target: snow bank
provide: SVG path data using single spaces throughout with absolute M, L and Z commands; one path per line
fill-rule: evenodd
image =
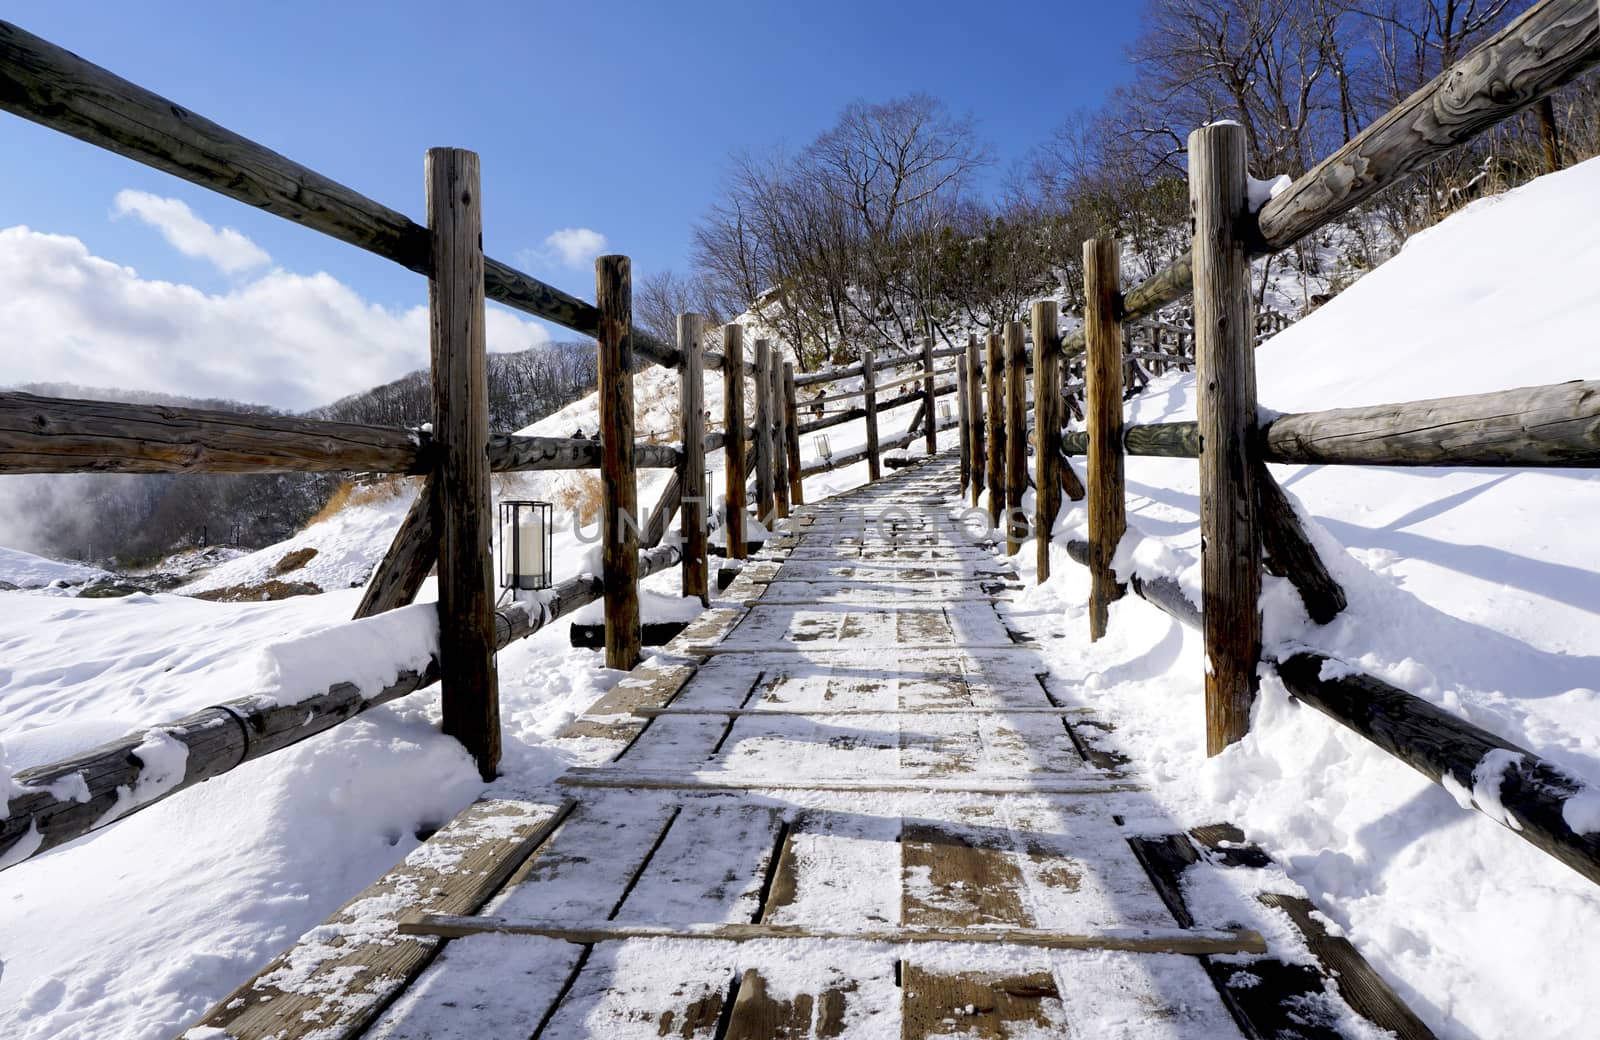
M 50 559 L 16 549 L 0 547 L 0 581 L 25 589 L 45 587 L 57 582 L 69 585 L 77 585 L 113 577 L 107 572 L 96 567 Z
M 1228 819 L 1265 844 L 1442 1037 L 1590 1036 L 1600 1000 L 1590 981 L 1600 970 L 1600 890 L 1329 718 L 1294 703 L 1272 675 L 1264 680 L 1249 738 L 1214 760 L 1203 757 L 1199 638 L 1132 597 L 1113 606 L 1108 639 L 1061 653 L 1061 665 L 1103 696 L 1123 742 L 1150 765 L 1165 797 L 1197 823 Z M 1287 582 L 1267 577 L 1262 599 L 1269 649 L 1311 648 L 1392 683 L 1596 782 L 1600 774 L 1600 561 L 1591 532 L 1600 508 L 1600 472 L 1285 466 L 1274 473 L 1312 520 L 1311 535 L 1351 604 L 1330 626 L 1313 626 Z M 1407 243 L 1404 251 L 1257 352 L 1259 396 L 1268 410 L 1299 411 L 1492 391 L 1595 375 L 1588 345 L 1600 320 L 1592 273 L 1600 266 L 1600 241 L 1573 223 L 1600 189 L 1600 161 L 1592 161 L 1473 205 Z M 1197 471 L 1190 460 L 1127 459 L 1130 527 L 1115 564 L 1171 574 L 1195 595 L 1199 553 Z M 1019 610 L 1050 609 L 1075 633 L 1085 631 L 1086 571 L 1063 561 L 1047 586 L 1022 596 Z M 1194 376 L 1169 373 L 1130 405 L 1130 423 L 1193 419 Z M 1471 795 L 1492 806 L 1504 760 L 1480 763 Z M 1568 809 L 1581 826 L 1600 824 L 1600 801 L 1584 800 Z M 1057 529 L 1081 529 L 1081 505 Z

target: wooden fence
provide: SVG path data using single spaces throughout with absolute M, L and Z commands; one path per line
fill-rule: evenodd
M 0 866 L 10 866 L 241 764 L 298 742 L 372 707 L 439 682 L 444 731 L 461 740 L 486 780 L 495 776 L 501 752 L 495 651 L 596 600 L 604 600 L 606 665 L 628 670 L 640 659 L 639 581 L 681 563 L 683 593 L 709 602 L 707 532 L 721 526 L 732 558 L 746 556 L 747 477 L 753 465 L 758 519 L 769 525 L 803 502 L 802 476 L 828 466 L 801 468 L 800 436 L 859 417 L 867 422 L 872 479 L 879 474 L 879 452 L 924 436 L 931 451 L 938 429 L 955 425 L 936 419 L 935 359 L 952 354 L 922 343 L 916 375 L 887 385 L 921 387 L 886 400 L 874 400 L 871 364 L 798 377 L 771 340 L 756 340 L 754 362 L 746 360 L 741 326 L 721 328 L 721 352 L 704 349 L 705 331 L 697 315 L 680 316 L 675 344 L 657 342 L 632 327 L 630 265 L 622 255 L 596 261 L 596 301 L 592 305 L 483 255 L 478 156 L 462 149 L 429 149 L 425 160 L 426 226 L 12 25 L 0 20 L 0 108 L 385 257 L 429 278 L 432 423 L 423 430 L 0 393 L 0 473 L 166 473 L 350 472 L 420 476 L 422 490 L 368 584 L 355 616 L 364 619 L 412 603 L 426 575 L 438 568 L 440 645 L 430 664 L 373 694 L 343 682 L 286 704 L 249 694 L 21 773 L 0 828 Z M 598 441 L 508 435 L 489 431 L 484 306 L 488 298 L 597 340 L 601 437 Z M 602 481 L 602 574 L 563 581 L 533 601 L 495 608 L 490 473 L 598 468 Z M 635 442 L 632 373 L 650 363 L 679 371 L 682 423 L 678 446 Z M 797 390 L 866 374 L 865 405 L 817 421 L 802 422 Z M 154 729 L 185 745 L 185 774 L 151 788 L 137 750 Z M 708 519 L 704 453 L 721 447 L 727 455 L 725 513 Z M 638 526 L 637 469 L 673 470 L 647 523 Z M 706 431 L 703 378 L 706 369 L 724 372 L 724 430 Z M 913 431 L 878 442 L 878 413 L 921 401 Z M 674 515 L 680 516 L 681 542 L 661 544 Z
M 1068 545 L 1069 555 L 1091 570 L 1090 638 L 1104 635 L 1109 605 L 1128 588 L 1204 634 L 1206 743 L 1211 755 L 1247 734 L 1263 651 L 1259 600 L 1262 569 L 1292 581 L 1314 622 L 1327 623 L 1346 608 L 1344 593 L 1323 564 L 1266 463 L 1462 466 L 1600 467 L 1600 381 L 1583 381 L 1452 398 L 1258 418 L 1253 351 L 1257 341 L 1281 329 L 1281 320 L 1252 323 L 1250 258 L 1286 248 L 1408 174 L 1600 64 L 1600 20 L 1593 0 L 1544 0 L 1253 212 L 1248 205 L 1244 132 L 1234 124 L 1211 125 L 1191 134 L 1188 152 L 1193 241 L 1191 252 L 1144 282 L 1122 292 L 1115 240 L 1100 238 L 1084 243 L 1086 311 L 1082 329 L 1057 343 L 1035 312 L 1035 401 L 1058 400 L 1057 367 L 1042 360 L 1054 351 L 1085 379 L 1082 431 L 1063 434 L 1059 451 L 1038 450 L 1037 487 L 1051 489 L 1075 477 L 1065 456 L 1086 456 L 1088 540 Z M 1498 805 L 1478 807 L 1593 881 L 1600 882 L 1600 833 L 1579 833 L 1566 823 L 1562 807 L 1586 785 L 1547 761 L 1385 683 L 1308 652 L 1270 661 L 1293 696 L 1322 711 L 1435 780 L 1470 792 L 1489 751 L 1507 752 Z M 1193 458 L 1199 462 L 1202 594 L 1197 605 L 1169 577 L 1135 573 L 1120 583 L 1110 564 L 1126 527 L 1123 465 L 1127 454 Z M 1000 408 L 1001 386 L 1012 400 L 1026 374 L 1011 356 L 1003 372 L 993 335 L 985 367 L 973 342 L 964 362 L 968 400 L 962 472 L 975 504 L 986 473 L 993 519 L 1018 514 L 1024 487 L 1009 468 L 1001 480 L 997 462 L 1026 430 L 1013 409 Z M 1151 358 L 1197 369 L 1198 421 L 1123 427 L 1122 407 L 1129 364 Z M 1192 294 L 1193 331 L 1155 323 L 1145 343 L 1124 344 L 1125 330 Z M 1041 494 L 1033 528 L 1043 562 L 1056 511 Z M 1039 408 L 1039 424 L 1060 422 Z

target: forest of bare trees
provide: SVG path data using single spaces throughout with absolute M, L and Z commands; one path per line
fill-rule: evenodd
M 835 123 L 798 151 L 733 154 L 721 194 L 693 230 L 692 272 L 645 278 L 640 286 L 641 322 L 669 333 L 674 312 L 695 309 L 718 321 L 752 310 L 796 348 L 802 368 L 854 357 L 861 346 L 902 344 L 924 335 L 946 338 L 1022 316 L 1030 299 L 1058 291 L 1071 307 L 1081 294 L 1081 241 L 1104 230 L 1122 238 L 1127 279 L 1149 276 L 1188 246 L 1184 143 L 1193 127 L 1227 118 L 1244 126 L 1256 176 L 1300 175 L 1527 7 L 1511 0 L 1150 0 L 1127 58 L 1133 75 L 1096 110 L 1063 113 L 1054 132 L 1004 172 L 999 190 L 979 190 L 997 178 L 979 176 L 992 162 L 973 119 L 924 94 L 846 106 Z M 1590 76 L 1427 170 L 1272 263 L 1293 265 L 1307 290 L 1301 307 L 1313 306 L 1312 283 L 1328 292 L 1389 256 L 1410 235 L 1468 202 L 1600 152 L 1600 97 Z

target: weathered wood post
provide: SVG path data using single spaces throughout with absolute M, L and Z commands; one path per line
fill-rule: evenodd
M 967 374 L 964 354 L 956 365 L 957 383 L 959 445 L 958 486 L 958 496 L 964 498 L 971 479 L 971 438 L 969 426 L 969 408 Z
M 1000 333 L 991 332 L 986 337 L 986 406 L 988 425 L 987 473 L 991 524 L 998 529 L 1006 508 L 1005 490 L 1006 438 L 1004 393 L 1006 384 Z
M 755 424 L 756 431 L 755 456 L 758 522 L 765 526 L 772 522 L 774 514 L 772 419 L 771 385 L 772 345 L 769 339 L 756 339 L 754 364 L 755 402 Z
M 626 256 L 604 255 L 596 259 L 596 303 L 601 315 L 598 336 L 598 371 L 603 523 L 602 568 L 606 662 L 609 669 L 630 670 L 639 662 L 641 638 L 638 587 L 639 539 L 636 472 L 634 456 L 634 408 L 632 379 L 631 264 Z
M 783 366 L 783 409 L 786 434 L 786 451 L 790 497 L 792 506 L 804 505 L 804 491 L 798 427 L 797 395 L 793 362 L 785 362 Z
M 432 414 L 437 463 L 432 484 L 438 528 L 438 588 L 442 729 L 471 753 L 484 780 L 496 776 L 501 749 L 496 661 L 496 636 L 491 552 L 492 506 L 487 448 L 489 433 L 481 198 L 478 154 L 463 149 L 433 148 L 426 151 L 426 203 L 432 242 L 432 275 L 429 281 Z
M 769 367 L 769 399 L 772 422 L 773 451 L 772 456 L 776 515 L 780 520 L 790 515 L 790 487 L 788 471 L 788 435 L 783 373 L 785 364 L 782 360 L 781 348 L 774 347 Z
M 1122 330 L 1118 314 L 1120 287 L 1120 255 L 1117 240 L 1101 236 L 1084 242 L 1085 300 L 1085 424 L 1088 437 L 1087 484 L 1091 584 L 1089 608 L 1090 639 L 1099 640 L 1107 631 L 1109 604 L 1124 594 L 1112 570 L 1113 557 L 1126 529 L 1123 429 Z
M 969 398 L 968 407 L 971 430 L 971 502 L 975 508 L 979 504 L 985 481 L 985 414 L 983 404 L 983 370 L 975 334 L 969 334 L 966 352 L 960 360 L 967 373 L 968 394 Z
M 743 560 L 746 556 L 746 437 L 743 329 L 738 323 L 723 326 L 725 529 L 728 558 Z
M 1203 633 L 1208 665 L 1205 676 L 1208 754 L 1216 754 L 1246 735 L 1256 689 L 1262 634 L 1259 606 L 1261 543 L 1256 514 L 1257 414 L 1249 263 L 1241 232 L 1250 218 L 1247 201 L 1246 143 L 1242 127 L 1223 124 L 1199 128 L 1189 138 L 1189 184 L 1193 223 L 1194 319 L 1199 419 Z
M 698 596 L 703 604 L 709 605 L 707 542 L 707 517 L 709 489 L 705 484 L 703 355 L 702 350 L 703 321 L 699 314 L 679 314 L 677 321 L 677 341 L 682 360 L 680 364 L 680 409 L 682 425 L 682 460 L 680 526 L 683 539 L 682 596 Z
M 862 374 L 866 431 L 866 446 L 869 482 L 874 482 L 880 479 L 881 473 L 879 457 L 879 444 L 874 351 L 870 348 L 863 348 L 861 352 Z
M 1035 538 L 1037 550 L 1037 583 L 1043 584 L 1050 576 L 1049 552 L 1052 532 L 1061 502 L 1063 458 L 1061 452 L 1061 434 L 1060 339 L 1058 334 L 1057 307 L 1054 301 L 1039 301 L 1032 304 L 1031 321 L 1034 344 L 1035 486 Z
M 1004 343 L 1006 367 L 1006 459 L 1007 553 L 1016 555 L 1027 535 L 1027 522 L 1020 509 L 1027 486 L 1027 399 L 1026 350 L 1023 324 L 1017 320 L 1006 323 Z
M 934 363 L 934 343 L 931 336 L 925 336 L 922 343 L 922 354 L 924 410 L 924 429 L 926 452 L 930 457 L 937 453 L 937 430 Z

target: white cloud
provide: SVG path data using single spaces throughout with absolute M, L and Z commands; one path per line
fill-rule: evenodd
M 125 189 L 116 194 L 114 201 L 116 216 L 131 215 L 159 231 L 169 244 L 185 255 L 205 259 L 225 273 L 234 274 L 265 266 L 271 262 L 270 256 L 247 237 L 233 228 L 217 229 L 199 217 L 181 200 L 157 196 L 147 192 Z
M 596 257 L 604 253 L 609 243 L 605 235 L 591 228 L 559 228 L 544 239 L 544 256 L 548 262 L 557 263 L 570 269 L 582 269 L 591 267 Z
M 17 227 L 0 230 L 0 353 L 6 357 L 4 382 L 67 381 L 83 385 L 161 391 L 184 395 L 225 397 L 295 409 L 312 408 L 428 365 L 428 313 L 425 304 L 398 311 L 374 304 L 328 274 L 300 275 L 275 269 L 215 295 L 188 285 L 144 279 L 133 269 L 92 255 L 80 239 Z M 491 305 L 487 311 L 487 342 L 491 351 L 521 350 L 549 340 L 544 327 Z M 418 278 L 419 298 L 426 285 Z

